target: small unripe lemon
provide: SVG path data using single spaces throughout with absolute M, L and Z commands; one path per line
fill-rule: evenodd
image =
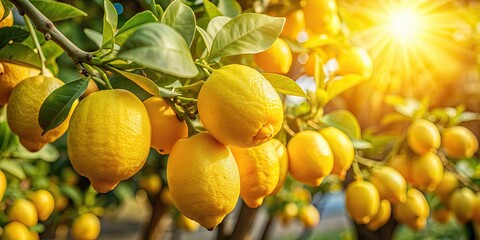
M 462 126 L 455 126 L 446 129 L 442 135 L 442 147 L 445 151 L 448 156 L 455 159 L 468 158 L 472 157 L 477 150 L 478 152 L 479 145 L 478 140 L 474 134 L 468 129 Z
M 283 208 L 280 214 L 280 217 L 283 224 L 287 224 L 294 218 L 298 215 L 299 211 L 297 204 L 296 204 L 292 202 L 288 202 Z
M 318 225 L 318 224 L 320 220 L 320 214 L 317 208 L 314 206 L 310 204 L 303 207 L 298 214 L 300 219 L 306 228 L 313 228 Z
M 408 127 L 407 134 L 407 141 L 408 145 L 412 151 L 419 155 L 425 154 L 431 151 L 434 151 L 440 147 L 441 139 L 440 133 L 437 127 L 431 122 L 427 120 L 423 119 L 417 119 Z
M 381 200 L 379 209 L 377 213 L 373 219 L 368 223 L 366 227 L 371 231 L 375 231 L 381 227 L 386 224 L 386 222 L 390 219 L 391 213 L 391 205 L 389 201 L 384 199 L 382 200 Z
M 149 174 L 151 175 L 143 176 L 141 177 L 138 184 L 139 184 L 139 188 L 140 188 L 146 191 L 149 195 L 153 196 L 157 195 L 160 191 L 162 187 L 162 182 L 161 177 L 157 174 Z
M 353 182 L 349 183 L 345 191 L 346 203 L 347 209 L 350 215 L 355 222 L 359 224 L 365 224 L 369 223 L 372 219 L 378 212 L 380 205 L 380 197 L 378 191 L 375 186 L 371 183 L 367 181 L 361 180 L 354 180 Z

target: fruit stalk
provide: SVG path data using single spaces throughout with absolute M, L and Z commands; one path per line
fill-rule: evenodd
M 43 53 L 43 51 L 36 34 L 36 32 L 30 20 L 27 16 L 24 16 L 24 20 L 27 27 L 29 31 L 39 55 L 41 62 L 41 70 L 42 74 L 45 74 L 46 72 L 46 67 L 45 65 L 46 59 Z

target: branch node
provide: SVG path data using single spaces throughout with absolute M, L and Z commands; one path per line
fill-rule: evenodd
M 45 25 L 47 29 L 52 29 L 54 26 L 52 22 L 50 21 L 46 21 Z
M 18 11 L 21 16 L 24 16 L 25 14 L 25 12 L 24 11 L 19 9 Z
M 92 60 L 93 56 L 92 54 L 88 53 L 85 58 L 86 60 L 86 61 L 90 62 Z
M 52 40 L 50 39 L 52 38 L 51 35 L 48 33 L 46 33 L 44 36 L 46 41 Z

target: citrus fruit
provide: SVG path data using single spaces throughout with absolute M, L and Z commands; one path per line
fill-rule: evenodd
M 3 229 L 3 233 L 1 236 L 1 240 L 21 240 L 19 239 L 26 240 L 33 240 L 30 231 L 27 226 L 26 227 L 23 223 L 16 221 L 12 221 L 5 225 Z
M 458 180 L 455 174 L 449 171 L 445 171 L 443 175 L 442 179 L 436 187 L 433 192 L 444 204 L 446 204 L 450 195 L 458 186 Z
M 65 84 L 60 80 L 52 77 L 36 76 L 24 80 L 18 84 L 12 91 L 9 99 L 9 103 L 7 109 L 7 115 L 8 123 L 12 131 L 19 136 L 20 141 L 23 146 L 30 151 L 34 152 L 39 150 L 46 144 L 54 141 L 64 134 L 67 129 L 69 124 L 68 121 L 73 110 L 77 104 L 77 101 L 73 103 L 72 108 L 66 120 L 61 124 L 48 132 L 42 136 L 43 131 L 38 122 L 39 111 L 44 101 L 50 93 Z
M 312 201 L 312 197 L 310 191 L 306 189 L 303 187 L 295 187 L 291 192 L 295 199 L 304 203 L 308 203 Z
M 6 176 L 2 170 L 0 170 L 0 201 L 2 200 L 6 190 L 7 186 L 7 181 Z
M 367 52 L 361 48 L 357 47 L 350 47 L 342 50 L 337 58 L 339 66 L 338 76 L 339 75 L 356 74 L 361 75 L 366 78 L 370 78 L 372 74 L 373 70 L 373 64 L 371 59 Z
M 316 49 L 313 53 L 312 51 L 308 56 L 307 62 L 305 64 L 305 73 L 310 76 L 315 76 L 315 69 L 316 65 L 320 65 L 321 66 L 320 69 L 321 73 L 323 70 L 323 64 L 325 60 L 327 57 L 325 52 L 322 52 L 324 51 L 320 49 Z
M 149 115 L 151 124 L 152 132 L 151 146 L 161 154 L 169 154 L 175 142 L 180 139 L 188 137 L 188 129 L 187 125 L 184 121 L 180 121 L 174 111 L 162 97 L 154 96 L 144 101 L 145 106 Z
M 313 228 L 318 225 L 318 224 L 320 220 L 320 214 L 318 210 L 314 205 L 308 204 L 308 205 L 303 206 L 298 215 L 301 221 L 307 229 L 308 228 Z
M 411 171 L 413 185 L 419 188 L 420 190 L 433 191 L 436 187 L 443 177 L 444 168 L 442 163 L 439 157 L 435 153 L 429 152 L 425 154 L 412 159 L 411 165 L 412 173 Z
M 474 192 L 468 188 L 464 187 L 454 191 L 449 198 L 448 205 L 449 209 L 454 213 L 457 219 L 460 223 L 464 224 L 473 219 L 477 198 Z
M 479 145 L 478 141 L 475 135 L 468 129 L 462 126 L 455 126 L 446 129 L 442 135 L 442 147 L 445 151 L 448 156 L 455 159 L 468 158 L 472 157 L 475 152 L 478 151 Z
M 205 131 L 191 137 L 177 141 L 174 146 L 170 154 L 167 165 L 167 179 L 171 196 L 176 206 L 183 215 L 199 223 L 204 227 L 211 230 L 222 221 L 224 217 L 234 209 L 240 193 L 240 177 L 238 168 L 232 153 L 228 147 L 218 141 Z
M 380 197 L 378 191 L 374 185 L 370 182 L 359 179 L 360 180 L 355 180 L 348 184 L 345 193 L 347 210 L 354 221 L 359 224 L 365 224 L 369 223 L 372 219 L 378 212 L 380 205 Z
M 81 175 L 88 178 L 96 191 L 103 193 L 110 191 L 121 181 L 129 178 L 139 171 L 144 164 L 149 153 L 151 134 L 151 129 L 147 111 L 141 101 L 133 94 L 125 90 L 115 89 L 95 92 L 83 99 L 75 110 L 70 121 L 70 126 L 67 138 L 68 154 L 73 167 Z
M 276 187 L 272 193 L 270 194 L 273 195 L 279 192 L 282 188 L 284 184 L 287 177 L 288 171 L 288 154 L 286 146 L 279 140 L 275 138 L 272 138 L 269 142 L 275 147 L 279 160 L 279 180 Z
M 79 216 L 72 222 L 71 231 L 71 235 L 73 239 L 77 240 L 92 240 L 97 239 L 100 234 L 101 229 L 101 225 L 100 221 L 97 216 L 91 213 L 84 213 Z
M 401 174 L 393 168 L 386 166 L 379 166 L 371 170 L 370 182 L 372 182 L 378 190 L 380 195 L 381 199 L 385 199 L 393 203 L 406 202 L 407 183 Z
M 280 212 L 280 217 L 283 224 L 287 224 L 298 215 L 299 211 L 297 204 L 293 203 L 294 202 L 290 202 L 286 204 L 285 205 L 282 209 L 281 214 Z
M 200 225 L 196 222 L 186 217 L 182 214 L 180 214 L 177 219 L 177 224 L 183 229 L 189 232 L 194 232 L 198 230 L 199 226 Z
M 313 186 L 319 186 L 323 180 L 325 176 L 329 175 L 333 169 L 334 161 L 332 152 L 328 143 L 320 133 L 312 130 L 307 130 L 298 133 L 293 136 L 288 143 L 287 146 L 289 157 L 289 170 L 291 175 L 297 180 L 303 183 Z
M 99 89 L 94 80 L 89 80 L 89 82 L 86 90 L 82 95 L 80 98 L 82 99 L 94 92 L 100 91 L 99 90 Z
M 262 52 L 255 54 L 254 57 L 255 62 L 263 71 L 271 73 L 283 74 L 287 74 L 292 64 L 292 53 L 289 46 L 283 39 L 277 38 L 275 42 L 266 50 Z
M 285 15 L 285 22 L 284 27 L 282 31 L 281 36 L 292 40 L 297 40 L 298 35 L 303 31 L 305 30 L 305 22 L 304 13 L 302 9 L 297 9 L 292 11 L 291 11 Z
M 327 25 L 331 23 L 333 18 L 337 15 L 337 5 L 335 0 L 306 0 L 305 4 L 302 8 L 304 12 L 305 20 L 305 24 L 307 29 L 315 34 L 327 34 L 326 27 L 327 29 Z
M 31 227 L 35 226 L 38 222 L 38 215 L 37 210 L 34 204 L 30 201 L 26 199 L 16 199 L 13 203 L 7 210 L 7 214 L 8 216 L 11 221 L 18 221 L 26 225 L 26 226 Z
M 414 188 L 410 188 L 407 192 L 407 198 L 405 202 L 396 204 L 393 209 L 394 218 L 400 223 L 405 224 L 414 229 L 419 229 L 424 227 L 426 223 L 426 219 L 428 218 L 430 211 L 429 206 L 425 197 L 421 192 Z
M 408 127 L 407 134 L 407 141 L 408 145 L 412 151 L 419 155 L 422 155 L 432 151 L 436 151 L 440 146 L 441 139 L 439 131 L 435 124 L 427 120 L 423 119 L 418 119 L 413 121 L 411 125 Z
M 9 15 L 6 18 L 1 21 L 0 22 L 0 28 L 6 27 L 10 27 L 13 26 L 14 20 L 12 12 L 10 11 Z M 2 16 L 4 15 L 0 15 L 0 19 Z
M 162 203 L 168 206 L 170 206 L 174 205 L 173 198 L 172 200 L 171 194 L 168 188 L 169 187 L 164 187 L 160 194 L 160 199 Z
M 452 216 L 452 212 L 448 209 L 444 207 L 437 209 L 432 212 L 432 217 L 436 222 L 444 224 L 450 221 L 450 220 Z
M 160 191 L 162 187 L 162 182 L 161 177 L 157 174 L 148 174 L 150 175 L 142 176 L 140 179 L 138 185 L 139 183 L 139 188 L 145 190 L 148 194 L 152 196 L 157 195 Z
M 40 221 L 45 221 L 49 218 L 53 211 L 55 207 L 55 203 L 53 195 L 48 191 L 46 190 L 41 189 L 28 194 L 28 198 L 35 206 L 38 213 L 38 217 Z
M 333 127 L 328 127 L 320 130 L 320 134 L 326 139 L 331 149 L 333 154 L 334 162 L 332 173 L 339 176 L 340 180 L 344 180 L 346 173 L 351 166 L 354 158 L 355 151 L 352 143 L 348 136 L 345 133 L 338 129 Z
M 3 105 L 7 103 L 12 90 L 18 83 L 25 79 L 35 75 L 37 75 L 41 72 L 39 70 L 30 68 L 25 66 L 15 64 L 7 62 L 0 62 L 0 105 Z
M 265 197 L 271 194 L 279 182 L 280 166 L 277 150 L 270 141 L 255 147 L 247 148 L 242 148 L 230 147 L 239 169 L 240 177 L 240 195 L 249 208 L 257 208 L 262 204 Z
M 198 96 L 198 111 L 202 122 L 211 135 L 224 144 L 229 146 L 246 147 L 252 147 L 268 141 L 281 129 L 283 121 L 283 107 L 280 97 L 272 86 L 260 73 L 253 69 L 242 65 L 231 64 L 214 71 L 207 80 L 201 89 Z
M 404 178 L 408 183 L 412 183 L 412 169 L 411 164 L 412 166 L 412 160 L 405 154 L 398 154 L 400 155 L 395 155 L 391 160 L 387 162 L 387 165 L 393 168 L 399 172 Z
M 391 213 L 391 205 L 389 201 L 384 199 L 380 202 L 379 210 L 373 219 L 365 226 L 371 231 L 375 231 L 381 227 L 386 224 L 386 222 L 390 219 Z
M 2 19 L 5 12 L 5 9 L 2 3 L 0 3 L 0 19 Z

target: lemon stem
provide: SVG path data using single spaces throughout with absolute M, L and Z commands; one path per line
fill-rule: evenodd
M 113 88 L 110 83 L 108 77 L 104 71 L 100 68 L 99 67 L 94 65 L 95 66 L 91 66 L 97 71 L 98 71 L 101 76 L 103 80 L 106 84 L 106 87 L 109 89 L 113 89 Z
M 365 176 L 364 176 L 362 171 L 361 170 L 359 166 L 359 164 L 357 160 L 357 158 L 355 158 L 353 163 L 352 166 L 354 172 L 355 178 L 356 179 L 364 179 Z
M 209 76 L 211 72 L 215 71 L 215 69 L 211 68 L 207 63 L 203 63 L 196 61 L 195 64 L 203 69 L 204 69 L 208 70 L 208 74 Z
M 45 66 L 46 59 L 43 53 L 42 48 L 37 36 L 36 31 L 33 26 L 30 20 L 27 16 L 24 16 L 24 20 L 27 27 L 29 31 L 35 46 L 38 52 L 41 62 L 41 73 L 42 75 L 46 73 L 46 64 Z
M 386 164 L 382 161 L 377 161 L 370 159 L 366 158 L 356 155 L 355 154 L 355 158 L 358 163 L 368 167 L 370 168 L 376 166 L 383 165 Z
M 205 82 L 206 81 L 202 80 L 191 84 L 182 86 L 180 87 L 175 87 L 175 89 L 180 90 L 186 90 L 196 88 L 202 86 Z
M 176 104 L 175 103 L 172 99 L 168 98 L 164 98 L 165 100 L 179 117 L 186 122 L 188 129 L 188 136 L 190 137 L 198 133 L 198 132 L 189 116 L 188 117 L 188 113 L 182 108 Z

